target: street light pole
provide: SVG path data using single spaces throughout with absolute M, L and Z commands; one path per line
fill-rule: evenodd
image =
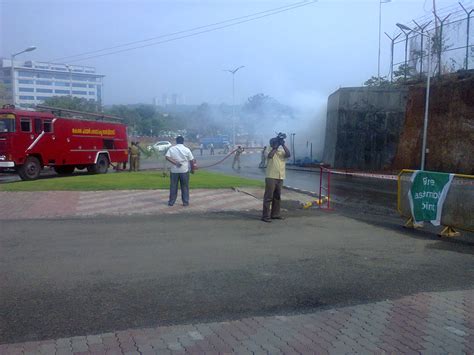
M 421 170 L 425 170 L 425 159 L 426 151 L 427 137 L 427 133 L 429 114 L 430 87 L 431 67 L 431 46 L 429 46 L 428 53 L 427 83 L 426 90 L 425 112 L 424 119 L 423 136 L 422 147 L 422 151 Z M 428 34 L 428 40 L 431 45 L 431 38 Z
M 412 29 L 407 26 L 397 23 L 397 26 L 403 30 L 412 31 L 421 35 L 428 37 L 428 43 L 430 44 L 428 47 L 428 61 L 427 76 L 426 93 L 425 106 L 424 121 L 423 130 L 422 145 L 421 166 L 420 170 L 425 170 L 426 154 L 427 136 L 427 132 L 429 120 L 429 107 L 430 97 L 431 59 L 432 54 L 431 53 L 431 37 L 428 32 L 422 32 Z
M 235 145 L 235 134 L 236 136 L 235 129 L 235 75 L 237 71 L 245 67 L 246 66 L 241 66 L 231 70 L 232 69 L 224 70 L 231 73 L 232 75 L 232 133 L 233 137 L 232 141 L 234 147 Z
M 377 77 L 380 84 L 380 70 L 381 52 L 381 34 L 382 14 L 382 3 L 387 3 L 391 1 L 392 0 L 379 0 L 379 23 L 378 42 L 378 72 Z
M 15 75 L 14 68 L 14 60 L 16 56 L 23 53 L 32 51 L 36 49 L 36 47 L 35 46 L 31 46 L 17 53 L 11 54 L 11 77 L 12 97 L 12 104 L 15 105 L 16 103 L 16 95 L 15 82 L 14 73 Z
M 233 146 L 235 146 L 235 73 L 233 73 L 232 78 L 232 123 L 233 141 Z

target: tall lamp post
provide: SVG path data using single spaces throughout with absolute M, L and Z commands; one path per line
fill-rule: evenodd
M 36 49 L 36 47 L 35 46 L 31 46 L 17 53 L 11 54 L 11 77 L 12 97 L 12 104 L 15 105 L 16 103 L 16 92 L 15 87 L 14 68 L 14 60 L 16 56 L 23 53 L 32 51 Z
M 428 61 L 427 74 L 426 95 L 425 108 L 424 121 L 423 132 L 422 145 L 421 166 L 420 170 L 425 170 L 426 147 L 427 141 L 427 133 L 429 114 L 430 87 L 431 69 L 431 37 L 428 32 L 422 32 L 409 28 L 409 27 L 399 23 L 395 24 L 401 29 L 405 31 L 411 31 L 426 37 L 428 38 Z
M 246 66 L 240 66 L 232 70 L 230 69 L 224 71 L 226 71 L 232 74 L 232 116 L 233 130 L 232 128 L 233 134 L 233 138 L 232 142 L 235 147 L 235 134 L 236 136 L 235 129 L 235 75 L 237 71 L 245 67 Z
M 391 0 L 379 0 L 379 29 L 378 36 L 379 34 L 378 41 L 378 72 L 377 76 L 379 83 L 380 81 L 380 69 L 381 49 L 381 34 L 382 14 L 382 4 L 385 3 L 391 2 Z

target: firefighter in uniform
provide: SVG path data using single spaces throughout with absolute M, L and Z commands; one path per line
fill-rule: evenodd
M 138 171 L 139 150 L 139 149 L 136 142 L 132 142 L 131 144 L 130 151 L 130 171 Z
M 234 158 L 232 166 L 233 169 L 235 169 L 235 165 L 237 164 L 237 169 L 241 169 L 240 161 L 241 155 L 244 151 L 244 148 L 239 145 L 236 151 L 235 152 Z

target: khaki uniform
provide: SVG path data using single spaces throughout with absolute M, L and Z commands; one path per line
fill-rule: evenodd
M 240 159 L 242 152 L 243 154 L 244 149 L 240 147 L 236 150 L 232 166 L 232 168 L 235 168 L 236 163 L 238 168 L 239 169 L 241 168 L 240 163 Z
M 130 148 L 130 171 L 138 171 L 139 155 L 139 149 L 136 145 L 132 145 Z

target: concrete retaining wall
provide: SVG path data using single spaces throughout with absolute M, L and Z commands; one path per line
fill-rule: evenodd
M 404 123 L 408 89 L 386 89 L 359 87 L 357 88 L 343 88 L 338 90 L 329 97 L 328 101 L 325 146 L 323 161 L 336 168 L 371 170 L 383 170 L 391 165 L 396 152 L 402 128 Z

